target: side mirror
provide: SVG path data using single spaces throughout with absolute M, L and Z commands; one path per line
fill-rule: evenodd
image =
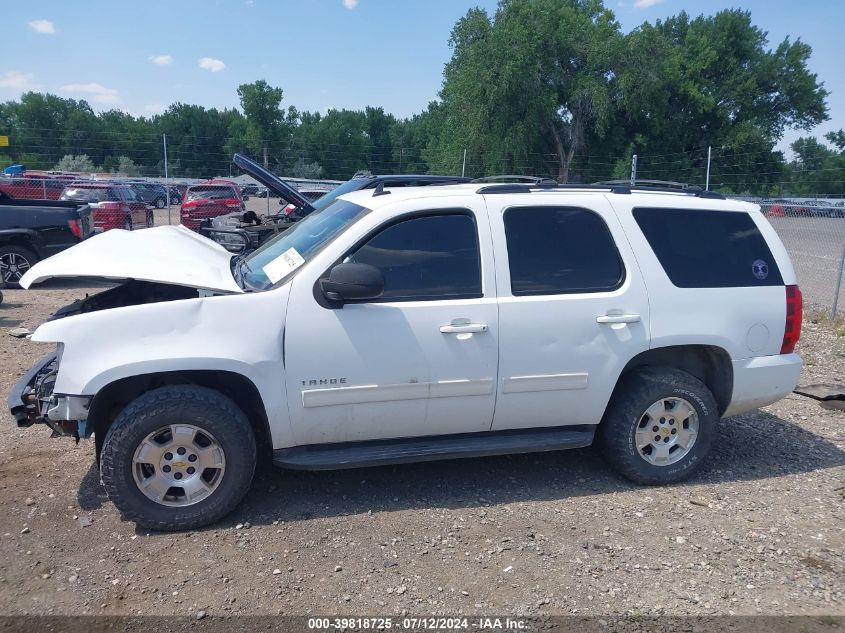
M 384 279 L 380 270 L 372 265 L 356 263 L 341 263 L 333 267 L 329 274 L 329 278 L 321 280 L 321 288 L 326 298 L 332 301 L 342 301 L 373 299 L 381 296 L 384 290 Z

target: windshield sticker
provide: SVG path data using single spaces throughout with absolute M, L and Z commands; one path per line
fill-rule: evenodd
M 753 262 L 752 267 L 752 272 L 756 279 L 760 280 L 764 280 L 768 277 L 769 273 L 769 269 L 767 264 L 765 261 L 758 259 Z
M 305 261 L 303 257 L 292 247 L 270 262 L 261 269 L 265 273 L 272 284 L 276 283 L 287 275 L 301 266 Z

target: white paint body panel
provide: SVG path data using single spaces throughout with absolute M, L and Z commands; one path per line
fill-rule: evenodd
M 475 185 L 399 189 L 375 199 L 369 190 L 342 197 L 372 209 L 335 241 L 322 248 L 275 289 L 243 294 L 229 274 L 229 253 L 216 244 L 182 228 L 164 227 L 134 232 L 109 231 L 32 267 L 24 286 L 51 277 L 97 277 L 158 281 L 230 294 L 102 310 L 48 322 L 37 329 L 32 340 L 60 342 L 62 355 L 55 393 L 91 396 L 113 381 L 136 375 L 179 370 L 216 370 L 241 374 L 257 386 L 269 419 L 274 449 L 304 444 L 485 431 L 499 429 L 598 423 L 623 366 L 640 351 L 669 345 L 704 344 L 724 348 L 733 362 L 734 386 L 729 415 L 777 401 L 794 387 L 801 369 L 800 356 L 779 354 L 785 319 L 784 287 L 725 289 L 678 289 L 670 282 L 630 213 L 633 206 L 661 206 L 750 212 L 766 238 L 786 284 L 795 283 L 795 275 L 783 245 L 760 213 L 741 202 L 704 200 L 676 194 L 617 195 L 576 191 L 480 196 Z M 388 221 L 408 212 L 464 208 L 475 215 L 481 253 L 483 297 L 470 299 L 349 304 L 342 309 L 323 308 L 314 298 L 315 281 L 360 239 Z M 619 290 L 603 293 L 524 297 L 511 297 L 502 209 L 515 204 L 581 206 L 598 212 L 608 225 L 625 264 L 626 278 Z M 595 318 L 608 312 L 640 315 L 639 322 L 598 324 Z M 486 325 L 485 332 L 441 332 L 441 327 L 469 323 Z
M 133 231 L 114 229 L 93 236 L 68 249 L 35 264 L 21 279 L 21 286 L 25 288 L 51 278 L 76 278 L 81 277 L 117 280 L 134 279 L 229 293 L 242 293 L 241 289 L 235 281 L 230 270 L 231 253 L 218 244 L 182 226 L 163 226 Z
M 293 280 L 286 335 L 287 387 L 295 440 L 300 444 L 307 444 L 471 432 L 489 431 L 493 416 L 498 359 L 498 319 L 491 238 L 482 199 L 475 196 L 462 199 L 436 197 L 412 200 L 374 211 L 362 218 L 339 240 L 317 255 Z M 321 307 L 314 297 L 314 285 L 323 273 L 347 253 L 350 247 L 386 222 L 407 212 L 458 208 L 470 210 L 476 218 L 481 253 L 483 298 L 446 300 L 346 304 L 341 310 Z M 460 323 L 486 324 L 487 330 L 475 333 L 441 333 L 441 326 Z M 345 386 L 319 385 L 319 380 L 345 379 Z
M 62 343 L 60 368 L 55 386 L 55 394 L 94 395 L 111 382 L 136 375 L 183 370 L 213 370 L 237 373 L 252 381 L 261 395 L 268 418 L 274 446 L 292 446 L 282 363 L 282 339 L 290 286 L 286 284 L 269 292 L 218 296 L 131 306 L 83 314 L 45 323 L 34 332 L 33 341 Z
M 537 192 L 532 194 L 486 195 L 496 255 L 496 270 L 500 299 L 500 383 L 493 430 L 565 425 L 596 424 L 601 418 L 620 374 L 629 359 L 649 348 L 649 304 L 645 285 L 635 258 L 613 210 L 603 195 L 587 194 L 569 194 L 564 197 L 554 193 Z M 509 262 L 503 218 L 508 209 L 526 206 L 578 207 L 597 213 L 607 225 L 624 263 L 626 277 L 620 289 L 608 292 L 582 293 L 515 297 L 511 295 Z M 628 324 L 600 324 L 596 318 L 609 313 L 639 315 L 640 321 Z

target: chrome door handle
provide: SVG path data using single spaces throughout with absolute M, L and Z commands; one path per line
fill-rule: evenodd
M 641 322 L 641 316 L 637 314 L 607 314 L 596 317 L 596 322 L 602 324 L 632 323 Z
M 470 324 L 448 325 L 444 325 L 440 327 L 440 332 L 446 334 L 457 333 L 455 334 L 466 333 L 477 333 L 486 332 L 488 328 L 487 324 L 475 323 L 468 323 Z

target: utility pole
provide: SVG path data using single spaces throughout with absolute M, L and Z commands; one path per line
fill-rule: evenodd
M 709 190 L 710 177 L 711 159 L 711 146 L 708 146 L 707 162 L 706 177 L 706 183 L 705 190 Z
M 466 176 L 465 175 L 466 161 L 467 151 L 468 150 L 464 149 L 463 156 L 462 177 Z
M 170 198 L 169 182 L 168 171 L 167 148 L 166 139 L 166 134 L 163 134 L 164 171 L 165 177 L 166 200 L 168 209 L 168 224 L 172 223 L 171 215 Z
M 632 157 L 630 184 L 631 186 L 635 186 L 636 180 L 637 169 L 637 165 L 638 157 L 636 153 Z

